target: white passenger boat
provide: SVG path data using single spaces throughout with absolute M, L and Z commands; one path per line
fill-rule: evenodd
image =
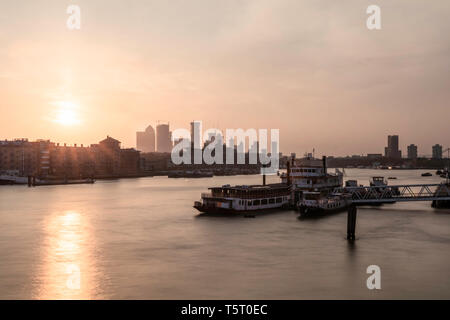
M 209 188 L 210 192 L 201 194 L 201 201 L 194 202 L 194 208 L 203 213 L 235 213 L 258 212 L 273 209 L 288 207 L 291 195 L 291 187 L 285 184 L 277 184 L 242 186 L 235 186 L 225 185 L 221 187 L 215 187 Z

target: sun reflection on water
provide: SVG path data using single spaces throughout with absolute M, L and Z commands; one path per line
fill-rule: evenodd
M 43 266 L 37 280 L 38 286 L 37 294 L 35 298 L 40 299 L 86 299 L 93 298 L 97 293 L 95 289 L 97 281 L 96 276 L 98 273 L 96 270 L 93 255 L 93 244 L 91 230 L 89 226 L 88 219 L 77 211 L 66 211 L 52 214 L 44 225 L 45 235 L 43 250 Z

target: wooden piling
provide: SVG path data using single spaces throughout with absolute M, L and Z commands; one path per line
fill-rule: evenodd
M 355 240 L 356 222 L 357 214 L 357 210 L 355 205 L 351 205 L 348 209 L 347 224 L 347 240 L 351 240 L 351 241 Z

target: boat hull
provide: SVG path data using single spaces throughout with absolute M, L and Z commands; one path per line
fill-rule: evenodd
M 318 207 L 309 207 L 299 206 L 298 210 L 302 216 L 313 215 L 323 215 L 335 213 L 344 211 L 348 209 L 349 205 L 344 206 L 330 209 L 326 208 Z
M 223 208 L 211 206 L 195 205 L 193 207 L 203 214 L 221 214 L 225 215 L 230 214 L 234 215 L 243 214 L 258 214 L 279 210 L 284 210 L 290 208 L 285 204 L 279 207 L 265 208 L 250 210 L 239 210 L 231 208 Z

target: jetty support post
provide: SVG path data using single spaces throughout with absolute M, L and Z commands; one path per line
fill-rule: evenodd
M 347 224 L 347 240 L 353 241 L 355 240 L 356 222 L 357 214 L 357 210 L 356 206 L 352 204 L 353 205 L 350 205 L 348 209 Z

